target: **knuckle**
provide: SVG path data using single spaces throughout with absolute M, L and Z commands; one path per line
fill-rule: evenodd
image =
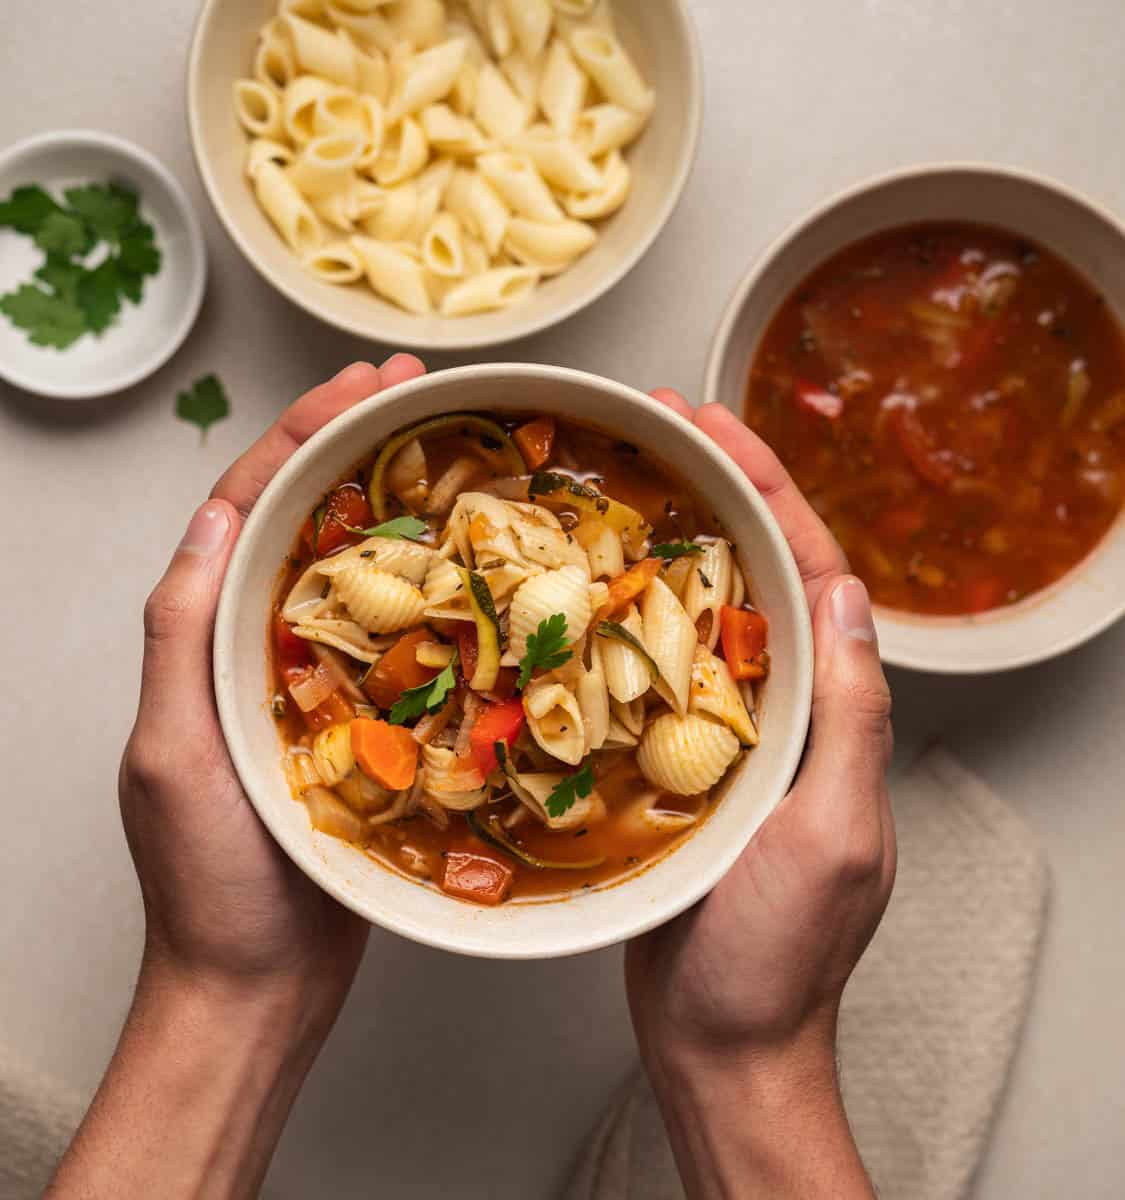
M 160 643 L 176 635 L 182 627 L 191 608 L 191 598 L 170 589 L 164 584 L 159 584 L 144 603 L 144 628 L 146 640 L 150 643 Z
M 881 837 L 866 831 L 857 831 L 854 835 L 844 840 L 837 848 L 834 858 L 834 872 L 839 879 L 850 886 L 865 884 L 881 877 L 883 872 L 884 852 Z
M 878 683 L 865 680 L 854 680 L 848 684 L 845 695 L 848 706 L 851 712 L 866 725 L 885 736 L 884 730 L 889 727 L 892 711 L 892 700 L 889 688 L 885 680 L 880 677 Z
M 156 748 L 151 740 L 133 735 L 127 745 L 122 760 L 119 778 L 119 785 L 122 792 L 135 789 L 143 791 L 151 790 L 162 782 L 166 772 L 166 765 L 164 757 Z

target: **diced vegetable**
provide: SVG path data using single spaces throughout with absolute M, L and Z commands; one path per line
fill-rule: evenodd
M 348 527 L 363 529 L 372 524 L 372 510 L 360 486 L 353 484 L 348 484 L 334 490 L 327 499 L 323 519 L 314 537 L 313 550 L 318 557 L 323 557 L 346 545 L 357 544 L 362 538 L 362 534 L 353 532 Z
M 312 786 L 305 791 L 302 798 L 307 808 L 312 826 L 321 832 L 354 843 L 362 843 L 366 838 L 366 823 L 357 815 L 331 790 L 318 786 Z
M 956 474 L 951 464 L 936 451 L 922 423 L 914 411 L 903 406 L 895 410 L 892 422 L 897 439 L 910 465 L 923 481 L 940 488 L 947 488 Z
M 924 513 L 919 508 L 897 508 L 884 511 L 877 519 L 876 526 L 881 537 L 890 542 L 899 543 L 907 541 L 925 528 L 926 520 Z
M 302 714 L 304 720 L 308 728 L 313 731 L 319 731 L 334 724 L 345 723 L 353 719 L 356 715 L 355 708 L 339 691 L 335 691 L 328 698 L 315 708 Z
M 528 489 L 531 500 L 552 509 L 571 509 L 580 514 L 599 517 L 621 536 L 625 548 L 631 554 L 639 554 L 652 530 L 640 513 L 619 501 L 603 495 L 595 489 L 564 475 L 546 472 L 535 472 Z
M 729 669 L 736 680 L 749 680 L 765 678 L 769 670 L 769 659 L 766 650 L 768 627 L 767 619 L 760 613 L 724 605 L 720 612 L 720 629 L 723 652 Z
M 397 453 L 410 442 L 425 436 L 448 435 L 463 431 L 488 439 L 493 444 L 486 448 L 494 451 L 502 460 L 511 475 L 521 475 L 526 473 L 527 468 L 520 452 L 502 427 L 490 420 L 475 414 L 452 414 L 434 418 L 407 429 L 389 440 L 383 447 L 374 463 L 368 489 L 371 510 L 377 520 L 384 521 L 387 516 L 385 482 L 387 468 Z
M 468 593 L 477 633 L 476 662 L 471 676 L 466 665 L 466 677 L 473 691 L 488 692 L 495 685 L 500 667 L 501 649 L 501 633 L 493 599 L 486 580 L 479 574 L 466 568 L 458 568 Z
M 608 621 L 601 621 L 596 625 L 595 630 L 597 636 L 618 641 L 630 646 L 641 658 L 649 672 L 653 682 L 661 681 L 661 674 L 657 665 L 638 638 L 632 634 L 629 630 L 619 623 Z
M 282 672 L 296 668 L 304 668 L 312 665 L 310 656 L 309 643 L 295 634 L 291 626 L 279 613 L 275 613 L 273 623 L 273 633 L 278 665 Z
M 1063 429 L 1070 429 L 1078 418 L 1092 385 L 1091 378 L 1083 360 L 1077 360 L 1071 364 L 1068 377 L 1066 399 L 1060 414 L 1060 424 Z
M 840 417 L 844 410 L 844 401 L 841 396 L 807 380 L 798 378 L 794 384 L 794 398 L 799 408 L 806 412 L 832 420 Z
M 1005 585 L 999 578 L 989 576 L 966 580 L 962 588 L 964 610 L 971 613 L 980 613 L 1000 606 L 1005 600 Z
M 343 724 L 335 724 L 319 732 L 313 742 L 312 749 L 312 758 L 321 779 L 327 786 L 333 787 L 352 772 L 355 766 L 355 760 L 351 745 L 349 725 Z
M 485 778 L 497 769 L 498 763 L 495 747 L 498 741 L 511 747 L 522 730 L 526 720 L 522 700 L 517 698 L 490 704 L 481 712 L 472 728 L 470 737 L 471 755 Z
M 288 690 L 302 712 L 309 713 L 336 691 L 336 684 L 323 664 L 319 664 L 315 667 L 294 673 L 288 684 Z
M 590 870 L 601 866 L 605 861 L 605 857 L 576 861 L 565 861 L 545 860 L 536 856 L 525 850 L 508 837 L 494 819 L 481 817 L 475 810 L 465 813 L 467 823 L 474 835 L 487 844 L 509 855 L 525 866 L 538 870 Z
M 431 668 L 439 671 L 449 665 L 453 657 L 454 647 L 450 645 L 434 641 L 423 641 L 417 645 L 415 655 L 417 663 L 424 668 Z
M 609 594 L 606 601 L 594 616 L 595 623 L 615 615 L 637 599 L 657 576 L 664 564 L 662 559 L 651 557 L 642 560 L 631 567 L 624 573 L 609 582 Z
M 408 788 L 413 784 L 417 769 L 418 745 L 408 729 L 382 721 L 360 718 L 351 723 L 351 742 L 357 765 L 373 780 L 389 790 L 396 791 Z
M 474 852 L 462 851 L 448 851 L 443 861 L 444 865 L 440 886 L 443 891 L 452 896 L 480 904 L 494 906 L 503 902 L 511 892 L 514 876 L 511 866 L 493 857 Z
M 433 642 L 433 635 L 428 629 L 417 629 L 404 634 L 399 639 L 368 672 L 363 681 L 363 689 L 372 702 L 382 708 L 390 709 L 405 690 L 419 687 L 432 681 L 440 671 L 423 665 L 417 661 L 418 646 Z
M 548 461 L 552 452 L 556 431 L 554 418 L 544 417 L 522 426 L 514 432 L 513 440 L 523 456 L 529 470 L 536 471 Z

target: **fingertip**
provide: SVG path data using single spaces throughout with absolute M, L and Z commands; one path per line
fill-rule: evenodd
M 426 373 L 426 366 L 420 359 L 413 355 L 399 352 L 393 355 L 382 365 L 379 371 L 382 387 L 387 388 L 420 377 Z
M 658 387 L 649 393 L 651 397 L 672 410 L 685 419 L 690 420 L 692 415 L 692 407 L 683 395 L 674 389 L 665 387 Z
M 366 361 L 357 361 L 350 364 L 337 373 L 330 382 L 334 388 L 352 394 L 360 395 L 364 397 L 378 390 L 380 383 L 380 371 L 374 364 Z
M 745 426 L 731 411 L 721 404 L 712 401 L 700 407 L 695 414 L 695 423 L 703 430 L 729 428 L 732 424 L 745 431 Z

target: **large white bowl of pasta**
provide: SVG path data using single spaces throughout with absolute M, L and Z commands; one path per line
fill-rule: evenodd
M 233 241 L 268 281 L 312 314 L 361 337 L 415 349 L 474 349 L 528 335 L 575 314 L 620 280 L 650 246 L 677 203 L 693 161 L 701 122 L 702 90 L 698 43 L 682 0 L 206 0 L 194 35 L 188 78 L 188 110 L 193 147 L 206 190 Z
M 811 702 L 812 640 L 806 601 L 794 560 L 766 505 L 736 466 L 691 424 L 632 388 L 581 372 L 534 365 L 480 365 L 440 372 L 380 393 L 338 418 L 299 449 L 263 492 L 240 536 L 224 586 L 215 631 L 214 676 L 222 727 L 247 794 L 283 850 L 319 885 L 366 919 L 427 945 L 496 959 L 562 956 L 617 943 L 673 918 L 715 887 L 789 787 L 803 751 Z

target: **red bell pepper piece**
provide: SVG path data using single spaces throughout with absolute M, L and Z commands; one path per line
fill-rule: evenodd
M 521 698 L 514 698 L 490 704 L 479 716 L 470 731 L 470 754 L 476 765 L 486 777 L 498 768 L 498 763 L 495 748 L 497 742 L 503 742 L 510 747 L 522 731 L 525 721 L 525 715 Z

